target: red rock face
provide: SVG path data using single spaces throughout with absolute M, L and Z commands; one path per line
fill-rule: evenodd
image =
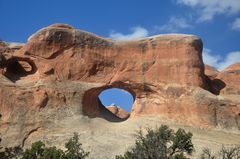
M 224 89 L 221 90 L 221 94 L 225 94 L 238 95 L 240 94 L 240 63 L 236 63 L 236 64 L 231 65 L 219 73 L 217 77 L 215 77 L 221 80 L 225 83 L 225 85 Z
M 211 91 L 216 94 L 229 95 L 237 95 L 237 97 L 240 93 L 240 79 L 240 72 L 239 74 L 240 68 L 240 63 L 236 63 L 229 66 L 222 71 L 220 72 L 211 66 L 205 65 L 205 73 L 207 76 L 208 77 L 207 82 L 209 86 Z
M 219 73 L 219 71 L 215 68 L 211 66 L 207 65 L 205 65 L 205 74 L 212 79 L 214 79 Z
M 115 107 L 104 108 L 98 98 L 99 93 L 105 89 L 114 87 L 124 89 L 130 92 L 135 99 L 130 118 L 152 115 L 159 116 L 164 120 L 200 127 L 216 127 L 239 129 L 240 102 L 226 97 L 216 96 L 216 94 L 236 94 L 239 98 L 239 64 L 220 73 L 209 66 L 204 67 L 202 59 L 202 40 L 194 35 L 175 34 L 159 35 L 132 41 L 116 41 L 108 39 L 83 31 L 75 29 L 69 25 L 61 24 L 55 24 L 42 29 L 30 37 L 24 46 L 14 50 L 9 47 L 11 53 L 3 51 L 5 61 L 0 63 L 2 74 L 0 88 L 0 110 L 4 124 L 2 132 L 6 133 L 24 129 L 20 135 L 28 134 L 28 130 L 39 128 L 44 132 L 45 124 L 57 120 L 61 121 L 69 117 L 69 113 L 78 116 L 87 116 L 91 118 L 100 117 L 110 121 L 118 122 L 130 115 L 123 110 Z M 20 123 L 15 127 L 10 127 L 10 123 Z
M 57 25 L 52 25 L 41 30 L 29 38 L 28 43 L 14 56 L 26 56 L 34 60 L 35 64 L 37 65 L 40 78 L 44 78 L 45 74 L 50 70 L 54 71 L 52 79 L 63 80 L 73 80 L 99 82 L 108 82 L 112 83 L 116 81 L 131 81 L 137 83 L 156 83 L 160 82 L 167 83 L 176 83 L 195 86 L 204 86 L 203 71 L 203 64 L 201 58 L 201 53 L 202 45 L 201 40 L 197 37 L 189 35 L 163 35 L 130 42 L 116 42 L 99 37 L 96 35 L 75 29 L 69 26 Z

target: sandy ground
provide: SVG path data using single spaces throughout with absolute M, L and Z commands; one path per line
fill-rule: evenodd
M 161 119 L 157 117 L 146 117 L 130 118 L 123 122 L 115 123 L 109 122 L 103 119 L 99 118 L 90 119 L 82 116 L 83 117 L 72 117 L 69 123 L 70 119 L 59 122 L 56 123 L 56 130 L 49 132 L 44 132 L 45 135 L 39 138 L 37 134 L 36 138 L 32 136 L 33 138 L 38 139 L 45 141 L 48 145 L 58 145 L 63 148 L 64 147 L 63 143 L 65 143 L 73 134 L 73 132 L 77 132 L 80 136 L 80 142 L 83 143 L 84 150 L 90 151 L 90 158 L 95 159 L 110 159 L 115 158 L 116 155 L 122 154 L 129 148 L 134 145 L 135 139 L 135 135 L 138 130 L 146 128 L 155 128 L 163 124 L 168 125 L 173 129 L 183 128 L 187 131 L 193 132 L 193 141 L 195 148 L 195 150 L 193 154 L 193 158 L 199 158 L 199 154 L 202 150 L 202 149 L 207 147 L 215 151 L 221 148 L 222 145 L 229 146 L 240 144 L 240 132 L 236 131 L 234 132 L 226 130 L 210 129 L 196 128 L 188 126 L 178 125 L 173 123 L 165 122 Z

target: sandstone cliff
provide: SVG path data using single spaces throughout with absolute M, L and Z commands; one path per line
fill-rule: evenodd
M 116 135 L 123 137 L 125 133 L 129 135 L 134 130 L 126 127 L 127 123 L 145 127 L 149 120 L 154 118 L 154 123 L 170 122 L 179 125 L 186 125 L 197 129 L 201 128 L 218 129 L 225 131 L 230 130 L 235 133 L 239 133 L 240 127 L 240 67 L 239 63 L 231 66 L 220 72 L 209 66 L 204 66 L 202 59 L 202 42 L 200 38 L 192 35 L 176 34 L 159 35 L 127 42 L 108 39 L 84 31 L 78 30 L 66 24 L 54 24 L 40 30 L 29 38 L 27 44 L 11 46 L 6 43 L 0 43 L 0 112 L 2 116 L 0 123 L 0 132 L 5 140 L 4 145 L 18 145 L 27 146 L 33 141 L 37 139 L 45 140 L 48 144 L 59 143 L 74 131 L 81 133 L 89 143 L 89 147 L 94 146 L 94 137 L 108 134 L 116 139 L 103 139 L 117 141 Z M 130 116 L 122 110 L 114 108 L 104 108 L 97 96 L 104 90 L 113 87 L 128 90 L 135 99 Z M 115 129 L 120 131 L 124 130 L 129 132 L 121 133 L 113 131 L 117 123 L 119 128 Z M 125 144 L 129 146 L 132 141 L 128 143 L 126 138 Z M 101 141 L 109 148 L 106 141 Z M 113 153 L 105 156 L 112 157 Z M 116 149 L 111 152 L 120 152 Z M 124 145 L 117 143 L 119 147 Z M 138 121 L 143 124 L 138 125 Z

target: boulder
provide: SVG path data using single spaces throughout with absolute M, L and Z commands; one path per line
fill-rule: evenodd
M 122 119 L 127 119 L 130 115 L 130 113 L 120 107 L 113 105 L 109 105 L 111 106 L 106 106 L 107 109 L 112 113 L 118 117 Z

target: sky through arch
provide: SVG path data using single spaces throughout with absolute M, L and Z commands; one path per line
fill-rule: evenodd
M 120 107 L 124 109 L 129 112 L 130 112 L 133 104 L 134 100 L 133 96 L 127 91 L 122 89 L 116 88 L 109 88 L 111 89 L 106 89 L 102 91 L 99 95 L 99 98 L 104 106 L 115 105 Z

